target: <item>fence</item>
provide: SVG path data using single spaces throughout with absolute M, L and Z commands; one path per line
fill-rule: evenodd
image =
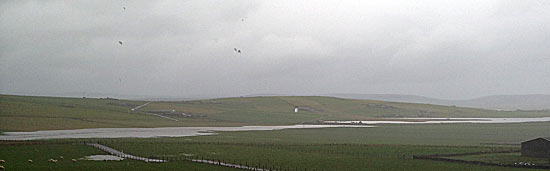
M 521 168 L 544 169 L 550 169 L 550 166 L 532 165 L 520 165 L 508 164 L 492 163 L 480 161 L 475 161 L 456 159 L 447 158 L 445 157 L 461 156 L 474 155 L 489 154 L 506 153 L 510 153 L 519 152 L 519 150 L 510 150 L 512 151 L 507 151 L 487 152 L 483 152 L 465 153 L 447 154 L 425 155 L 413 155 L 413 159 L 419 159 L 428 160 L 441 161 L 459 163 L 463 163 L 479 165 L 508 167 Z
M 164 141 L 160 142 L 156 141 L 127 140 L 122 139 L 102 139 L 98 140 L 90 139 L 73 139 L 69 140 L 34 140 L 22 141 L 0 140 L 0 145 L 29 145 L 52 144 L 98 144 L 93 146 L 99 149 L 119 157 L 150 162 L 170 162 L 185 161 L 196 162 L 249 170 L 267 171 L 276 170 L 290 170 L 294 171 L 313 170 L 313 169 L 292 167 L 288 166 L 280 166 L 269 163 L 250 163 L 243 161 L 222 160 L 210 158 L 203 156 L 148 156 L 147 158 L 126 154 L 101 144 L 120 143 L 151 144 L 159 144 L 157 143 L 168 144 L 195 145 L 231 145 L 264 148 L 274 150 L 289 150 L 289 147 L 307 147 L 322 146 L 326 147 L 337 146 L 342 149 L 301 148 L 291 149 L 297 152 L 306 153 L 314 153 L 332 155 L 332 154 L 343 155 L 350 155 L 367 159 L 368 153 L 364 151 L 354 151 L 344 150 L 348 147 L 394 146 L 401 146 L 397 144 L 366 144 L 344 143 L 298 143 L 294 144 L 290 143 L 272 143 L 266 142 L 254 143 L 232 142 L 212 142 L 190 141 Z M 503 149 L 501 148 L 489 148 L 489 151 L 469 153 L 451 154 L 419 155 L 413 155 L 411 159 L 421 159 L 442 161 L 466 163 L 482 165 L 528 168 L 543 168 L 548 169 L 548 166 L 525 166 L 498 164 L 475 161 L 469 161 L 445 158 L 443 157 L 448 157 L 464 155 L 471 155 L 497 153 L 496 149 Z M 471 148 L 479 148 L 488 149 L 488 147 L 472 146 L 436 146 L 416 145 L 419 147 L 438 147 Z M 518 152 L 517 151 L 499 151 L 502 152 Z M 410 156 L 412 155 L 402 155 L 403 157 Z
M 139 141 L 137 142 L 125 140 L 114 140 L 104 139 L 100 140 L 88 139 L 74 139 L 68 140 L 30 140 L 22 141 L 0 140 L 0 145 L 50 145 L 77 144 L 88 145 L 118 157 L 135 160 L 154 163 L 156 162 L 160 163 L 165 162 L 183 162 L 183 161 L 209 164 L 240 169 L 259 171 L 315 171 L 315 169 L 276 165 L 271 163 L 251 163 L 243 161 L 229 160 L 223 160 L 205 157 L 206 156 L 155 156 L 143 157 L 127 154 L 102 144 L 117 143 L 134 143 L 141 144 L 146 143 L 155 144 L 160 142 L 143 142 Z M 238 143 L 216 142 L 161 142 L 164 143 L 183 144 L 206 145 L 235 145 L 252 146 L 273 149 L 284 149 L 280 147 L 286 144 L 260 143 Z M 287 144 L 289 146 L 297 146 L 295 147 L 304 146 L 357 146 L 357 144 Z M 355 152 L 340 153 L 324 150 L 326 153 L 358 155 L 363 155 Z M 323 150 L 310 151 L 310 152 L 321 153 Z M 298 151 L 305 152 L 309 150 L 300 150 Z

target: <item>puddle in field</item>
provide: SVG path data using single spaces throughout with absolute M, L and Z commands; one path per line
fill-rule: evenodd
M 324 123 L 335 124 L 424 124 L 437 123 L 441 124 L 446 123 L 516 123 L 539 122 L 550 122 L 550 117 L 541 117 L 539 118 L 382 118 L 378 120 L 372 121 L 374 120 L 362 121 L 324 121 Z
M 194 156 L 196 156 L 194 154 L 180 153 L 180 155 L 187 156 L 187 157 Z
M 154 128 L 103 128 L 87 129 L 65 130 L 52 130 L 46 131 L 24 132 L 4 132 L 4 135 L 0 135 L 0 140 L 27 140 L 50 139 L 81 138 L 126 138 L 131 137 L 140 138 L 163 137 L 180 137 L 189 136 L 212 135 L 219 131 L 251 131 L 274 130 L 288 129 L 307 128 L 326 128 L 349 127 L 359 127 L 366 128 L 374 126 L 356 125 L 292 125 L 290 126 L 253 126 L 231 127 L 176 127 Z
M 111 155 L 92 155 L 90 156 L 85 156 L 85 157 L 81 159 L 83 160 L 100 161 L 121 161 L 125 159 L 123 158 Z

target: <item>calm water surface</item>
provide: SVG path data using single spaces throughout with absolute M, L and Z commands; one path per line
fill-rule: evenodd
M 45 131 L 23 132 L 6 132 L 0 136 L 0 140 L 26 140 L 49 139 L 81 138 L 126 138 L 130 137 L 139 138 L 164 137 L 173 137 L 196 136 L 217 134 L 214 132 L 223 131 L 256 131 L 277 130 L 286 129 L 309 128 L 307 129 L 316 128 L 354 127 L 366 128 L 374 126 L 360 125 L 293 125 L 289 126 L 254 126 L 232 127 L 174 127 L 152 128 L 103 128 L 87 129 L 65 130 L 51 130 Z
M 502 123 L 515 123 L 538 122 L 550 122 L 550 117 L 542 117 L 540 118 L 379 118 L 379 120 L 359 121 L 324 121 L 327 125 L 301 125 L 279 126 L 253 126 L 231 127 L 175 127 L 153 128 L 103 128 L 87 129 L 65 130 L 56 130 L 25 132 L 6 132 L 0 136 L 0 140 L 26 140 L 49 139 L 82 138 L 127 138 L 131 137 L 138 138 L 165 137 L 178 137 L 191 136 L 210 135 L 215 134 L 220 131 L 260 131 L 305 128 L 303 129 L 321 128 L 330 128 L 353 127 L 366 128 L 371 127 L 375 124 L 430 124 L 475 123 L 481 124 Z

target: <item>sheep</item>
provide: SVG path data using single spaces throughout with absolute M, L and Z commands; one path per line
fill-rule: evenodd
M 0 160 L 0 163 L 5 163 L 5 160 Z
M 60 159 L 64 159 L 64 157 L 62 156 L 59 157 Z
M 34 161 L 30 159 L 29 158 L 28 162 L 31 163 Z
M 4 170 L 5 169 L 4 166 L 0 166 L 0 170 Z
M 72 162 L 77 162 L 77 160 L 75 159 L 71 159 Z

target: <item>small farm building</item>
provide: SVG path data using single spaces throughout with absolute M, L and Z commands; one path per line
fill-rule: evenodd
M 550 158 L 550 137 L 540 137 L 542 138 L 537 138 L 523 142 L 521 144 L 521 156 L 531 157 Z

